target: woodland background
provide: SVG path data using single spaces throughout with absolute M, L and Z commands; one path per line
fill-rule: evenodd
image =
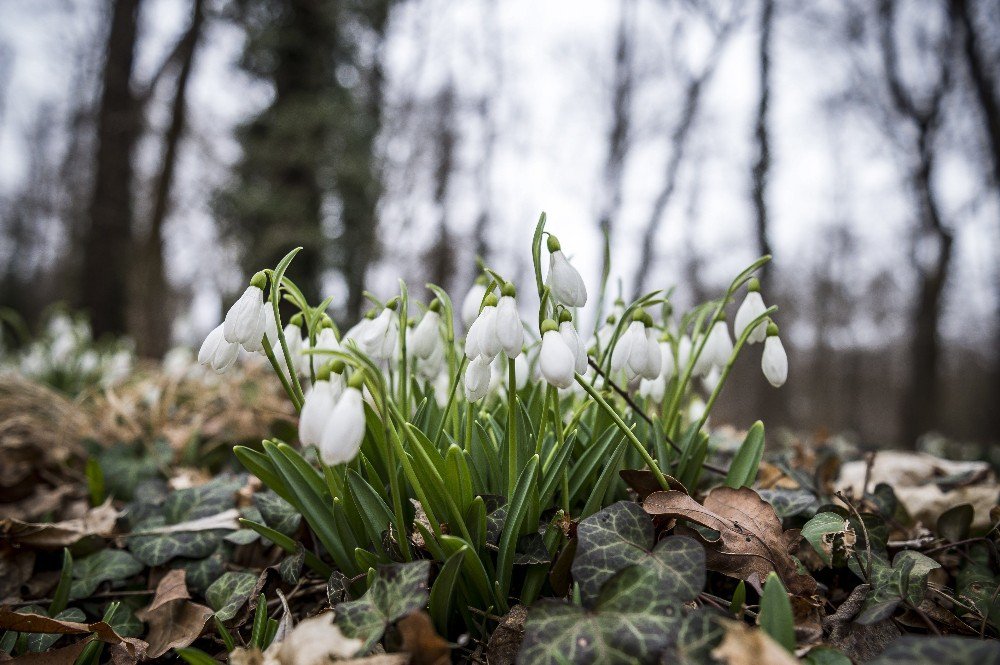
M 958 441 L 996 442 L 1000 429 L 1000 4 L 987 0 L 752 0 L 599 0 L 580 2 L 509 0 L 1 0 L 0 5 L 0 302 L 37 327 L 50 304 L 62 302 L 89 312 L 96 334 L 132 336 L 139 354 L 157 358 L 175 343 L 197 344 L 254 272 L 301 244 L 293 276 L 312 298 L 332 292 L 337 320 L 351 323 L 364 309 L 363 289 L 390 292 L 401 275 L 413 286 L 433 280 L 461 299 L 475 271 L 477 257 L 528 284 L 530 230 L 543 209 L 595 295 L 608 259 L 612 267 L 605 301 L 675 284 L 678 308 L 716 295 L 741 267 L 765 252 L 776 256 L 762 277 L 765 300 L 781 307 L 778 318 L 793 369 L 783 391 L 763 391 L 756 353 L 744 357 L 717 419 L 745 425 L 757 417 L 800 431 L 852 433 L 867 445 L 914 445 L 930 431 Z

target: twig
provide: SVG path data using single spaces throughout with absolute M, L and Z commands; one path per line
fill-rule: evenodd
M 867 555 L 867 560 L 865 568 L 867 582 L 871 583 L 872 558 L 870 537 L 865 524 L 860 514 L 854 506 L 846 497 L 842 491 L 839 491 L 834 495 L 848 506 L 849 510 L 853 512 L 859 523 L 864 535 Z

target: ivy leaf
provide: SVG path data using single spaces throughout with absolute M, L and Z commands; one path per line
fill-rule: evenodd
M 182 531 L 130 536 L 127 540 L 128 548 L 140 561 L 148 566 L 159 566 L 177 557 L 203 558 L 215 551 L 227 531 L 217 530 L 205 530 L 203 531 Z M 155 516 L 142 521 L 136 528 L 137 533 L 167 525 L 163 516 Z
M 943 637 L 926 637 L 906 636 L 891 642 L 882 654 L 869 662 L 872 665 L 964 665 L 970 663 L 1000 663 L 1000 641 L 951 636 Z
M 577 530 L 577 553 L 572 565 L 573 578 L 579 583 L 582 597 L 585 604 L 597 598 L 603 584 L 617 572 L 633 564 L 642 564 L 656 571 L 660 579 L 661 592 L 683 602 L 693 600 L 702 589 L 705 582 L 705 555 L 703 547 L 693 539 L 681 536 L 669 537 L 655 544 L 654 524 L 643 508 L 634 502 L 620 501 L 581 521 Z
M 543 664 L 556 663 L 657 663 L 661 653 L 675 642 L 681 619 L 682 603 L 659 589 L 660 578 L 655 568 L 634 564 L 616 573 L 606 581 L 592 609 L 561 601 L 545 599 L 536 603 L 528 613 L 524 636 L 518 656 L 518 662 Z
M 430 561 L 423 560 L 408 563 L 384 565 L 380 566 L 373 581 L 365 594 L 357 600 L 342 602 L 336 605 L 336 622 L 346 636 L 363 640 L 363 645 L 359 653 L 366 653 L 381 638 L 387 626 L 414 610 L 424 607 L 428 600 L 428 581 L 430 570 Z
M 224 622 L 233 618 L 251 595 L 257 580 L 257 576 L 247 572 L 226 572 L 208 587 L 206 594 L 206 599 L 210 607 L 214 610 L 217 618 Z
M 834 512 L 821 512 L 816 515 L 802 527 L 801 534 L 810 544 L 827 566 L 842 565 L 851 554 L 857 539 L 849 520 Z
M 920 553 L 910 550 L 903 550 L 896 555 L 890 568 L 883 560 L 873 556 L 872 571 L 870 583 L 872 587 L 856 620 L 859 624 L 868 625 L 888 618 L 902 602 L 906 601 L 915 606 L 919 605 L 926 591 L 927 578 L 931 570 L 941 567 L 939 563 Z
M 58 633 L 26 633 L 26 650 L 32 653 L 41 653 L 47 651 L 63 636 Z M 86 619 L 84 612 L 77 608 L 68 608 L 57 614 L 54 618 L 61 621 L 82 622 Z M 45 611 L 41 608 L 36 606 L 31 608 L 36 613 L 45 615 Z M 30 608 L 22 608 L 25 610 Z
M 724 637 L 725 629 L 720 620 L 720 616 L 710 611 L 698 611 L 685 616 L 677 628 L 675 642 L 668 650 L 660 660 L 664 663 L 676 663 L 680 665 L 700 665 L 717 662 L 711 657 L 711 651 L 717 647 Z
M 254 494 L 254 502 L 262 517 L 265 525 L 285 535 L 291 536 L 296 533 L 301 522 L 301 515 L 293 506 L 273 492 L 268 491 Z
M 72 573 L 74 580 L 70 589 L 70 599 L 76 599 L 85 598 L 91 596 L 101 583 L 108 581 L 120 581 L 139 573 L 145 568 L 144 564 L 127 551 L 119 550 L 105 549 L 84 558 L 74 561 Z
M 225 572 L 225 561 L 221 552 L 217 551 L 210 556 L 196 560 L 174 561 L 173 566 L 182 569 L 186 572 L 186 581 L 188 589 L 194 593 L 203 596 L 211 584 Z
M 305 551 L 304 546 L 299 542 L 295 542 L 295 553 L 285 557 L 279 565 L 278 569 L 280 577 L 286 584 L 295 585 L 298 581 L 301 575 L 305 559 Z
M 820 506 L 820 502 L 814 494 L 808 490 L 800 489 L 773 488 L 760 490 L 759 494 L 762 499 L 771 505 L 778 517 L 782 519 L 804 514 L 814 514 Z

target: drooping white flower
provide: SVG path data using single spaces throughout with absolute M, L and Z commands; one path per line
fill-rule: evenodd
M 264 327 L 264 334 L 272 346 L 278 339 L 278 329 L 272 305 L 269 303 L 264 303 L 263 307 L 264 311 L 265 324 Z
M 678 342 L 677 353 L 677 369 L 678 373 L 682 373 L 687 367 L 690 361 L 693 350 L 693 344 L 689 335 L 685 334 L 680 337 Z
M 566 343 L 552 320 L 547 320 L 542 329 L 549 328 L 543 333 L 541 349 L 539 357 L 539 365 L 542 376 L 549 384 L 558 388 L 568 388 L 574 383 L 576 359 L 573 352 Z
M 664 380 L 664 384 L 673 378 L 676 370 L 673 352 L 671 345 L 666 341 L 660 341 L 659 344 L 661 359 L 661 370 L 660 375 Z
M 657 337 L 658 330 L 650 326 L 645 328 L 646 352 L 646 361 L 642 369 L 636 373 L 646 379 L 653 380 L 660 376 L 662 369 L 662 354 Z
M 306 393 L 299 420 L 299 438 L 303 445 L 320 445 L 325 427 L 336 403 L 337 397 L 329 380 L 317 380 L 310 390 Z
M 440 331 L 441 316 L 437 310 L 428 309 L 410 337 L 410 349 L 416 357 L 425 359 L 430 357 L 438 347 L 442 346 L 442 339 Z
M 614 374 L 624 370 L 628 370 L 634 375 L 639 373 L 634 368 L 645 368 L 647 345 L 646 347 L 645 325 L 641 320 L 633 320 L 619 338 L 611 355 L 611 369 Z
M 486 293 L 486 285 L 477 282 L 473 284 L 463 301 L 461 312 L 462 320 L 466 327 L 470 327 L 479 315 L 480 311 L 480 306 Z
M 358 338 L 358 342 L 362 350 L 374 359 L 386 361 L 394 355 L 399 332 L 399 325 L 398 318 L 390 307 L 386 307 L 378 316 L 365 326 Z
M 301 363 L 302 353 L 304 345 L 301 328 L 297 324 L 289 323 L 284 327 L 284 334 L 289 354 L 292 360 L 292 364 L 296 371 L 304 374 L 301 369 Z M 290 375 L 285 358 L 284 351 L 281 345 L 280 340 L 277 336 L 273 337 L 269 335 L 269 340 L 273 340 L 272 345 L 272 352 L 282 370 L 286 375 Z M 306 340 L 305 344 L 309 344 Z
M 417 371 L 420 376 L 428 380 L 436 379 L 440 375 L 444 365 L 445 357 L 445 344 L 439 343 L 434 348 L 430 356 L 419 360 Z
M 747 295 L 738 310 L 734 322 L 734 333 L 738 338 L 749 326 L 753 320 L 764 314 L 767 308 L 759 291 L 759 282 L 754 278 L 749 282 Z M 751 344 L 764 341 L 766 336 L 767 320 L 760 322 L 748 336 L 747 342 Z
M 662 402 L 665 394 L 665 390 L 666 382 L 662 374 L 653 380 L 643 378 L 640 383 L 639 390 L 639 394 L 655 402 Z
M 366 429 L 364 406 L 362 394 L 358 388 L 349 385 L 343 392 L 330 414 L 322 433 L 320 445 L 320 456 L 324 463 L 331 465 L 349 462 L 356 457 L 362 443 Z
M 476 402 L 482 399 L 488 392 L 491 375 L 490 366 L 491 360 L 483 355 L 478 355 L 467 365 L 464 381 L 464 390 L 467 401 L 472 402 Z
M 523 344 L 523 329 L 513 292 L 513 287 L 509 287 L 512 294 L 508 295 L 508 287 L 504 286 L 504 294 L 499 299 L 496 311 L 495 328 L 496 340 L 508 358 L 515 358 L 521 353 Z M 492 348 L 492 346 L 482 345 L 486 348 Z
M 725 366 L 728 362 L 733 350 L 733 341 L 726 323 L 724 320 L 719 320 L 713 326 L 709 333 L 709 337 L 705 345 L 702 355 L 707 356 L 705 359 L 710 365 L 719 366 Z
M 773 324 L 769 324 L 762 357 L 762 370 L 765 377 L 772 386 L 781 387 L 787 379 L 788 369 L 788 362 L 786 353 L 778 334 L 777 327 Z
M 240 345 L 236 342 L 228 342 L 224 336 L 224 324 L 221 324 L 210 332 L 199 349 L 198 360 L 200 364 L 207 365 L 218 373 L 223 373 L 233 364 L 238 356 Z
M 241 344 L 248 352 L 254 352 L 260 350 L 266 323 L 262 289 L 255 285 L 251 285 L 228 311 L 224 323 L 223 331 L 226 342 Z
M 710 393 L 714 391 L 721 379 L 721 370 L 719 366 L 715 365 L 702 377 L 702 382 L 706 390 Z
M 501 347 L 496 336 L 496 304 L 492 303 L 493 297 L 487 297 L 487 303 L 471 325 L 467 333 L 465 345 L 465 355 L 471 360 L 481 355 L 487 356 L 487 360 L 492 360 L 499 352 Z
M 583 280 L 580 274 L 570 263 L 561 250 L 560 243 L 553 234 L 548 236 L 548 247 L 550 254 L 549 271 L 547 277 L 547 283 L 555 300 L 568 307 L 583 307 L 587 300 L 587 291 Z
M 559 325 L 559 332 L 567 346 L 574 355 L 575 362 L 574 367 L 575 372 L 579 374 L 585 374 L 588 364 L 587 351 L 576 329 L 571 320 L 564 320 Z

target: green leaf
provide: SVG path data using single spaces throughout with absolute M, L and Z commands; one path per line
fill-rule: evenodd
M 764 489 L 757 491 L 761 498 L 773 507 L 777 516 L 782 519 L 796 516 L 814 514 L 820 506 L 819 500 L 813 493 L 805 489 L 773 488 L 775 489 Z
M 659 589 L 660 579 L 654 569 L 643 566 L 631 566 L 618 572 L 606 582 L 592 610 L 567 602 L 548 599 L 540 600 L 529 610 L 523 639 L 517 661 L 536 664 L 576 663 L 600 663 L 605 664 L 658 662 L 661 653 L 675 640 L 681 619 L 682 603 Z
M 412 611 L 424 607 L 428 600 L 427 584 L 430 571 L 430 561 L 423 560 L 406 563 L 380 566 L 367 592 L 359 600 L 342 602 L 335 607 L 337 624 L 346 636 L 363 640 L 362 654 L 369 651 L 382 636 L 387 626 Z
M 725 485 L 736 490 L 742 486 L 751 487 L 757 476 L 759 466 L 763 456 L 765 441 L 763 423 L 758 420 L 750 428 L 740 448 L 732 461 L 725 480 Z
M 283 559 L 278 568 L 282 580 L 288 585 L 293 586 L 298 582 L 301 575 L 305 560 L 306 551 L 301 543 L 296 542 L 296 551 Z
M 802 527 L 801 534 L 810 544 L 827 566 L 832 566 L 836 561 L 840 566 L 852 552 L 856 537 L 849 520 L 834 512 L 821 512 L 812 518 Z
M 448 557 L 437 576 L 431 588 L 428 603 L 428 611 L 437 629 L 440 634 L 447 634 L 448 622 L 451 615 L 452 601 L 456 591 L 456 585 L 467 547 L 463 547 Z
M 675 663 L 679 665 L 705 665 L 717 663 L 711 656 L 711 651 L 721 643 L 725 633 L 725 629 L 717 614 L 707 611 L 699 611 L 685 616 L 677 628 L 675 641 L 661 658 L 660 663 Z
M 240 519 L 240 524 L 255 531 L 265 538 L 270 540 L 290 554 L 295 554 L 301 544 L 280 532 L 258 523 L 244 519 Z M 305 564 L 315 572 L 324 577 L 328 577 L 332 571 L 330 567 L 307 549 L 304 553 Z
M 585 603 L 597 598 L 604 583 L 619 571 L 633 564 L 641 564 L 654 570 L 659 577 L 660 592 L 683 602 L 693 600 L 704 587 L 706 574 L 704 548 L 693 539 L 683 536 L 672 536 L 655 543 L 654 527 L 650 516 L 635 502 L 621 501 L 581 521 L 577 530 L 578 546 L 572 569 L 574 579 L 579 583 L 582 597 Z
M 836 649 L 829 647 L 813 647 L 802 660 L 808 665 L 852 665 L 851 659 Z
M 537 479 L 538 455 L 533 455 L 522 470 L 518 478 L 513 496 L 508 506 L 507 516 L 504 525 L 499 544 L 499 550 L 497 558 L 497 574 L 501 598 L 505 598 L 509 589 L 516 545 L 522 530 L 522 526 L 529 512 L 528 502 L 532 489 L 537 489 Z
M 294 535 L 297 531 L 301 522 L 301 514 L 288 502 L 273 492 L 262 492 L 254 495 L 254 503 L 260 512 L 266 526 L 288 536 Z
M 912 550 L 903 550 L 896 555 L 890 568 L 882 559 L 873 557 L 872 578 L 869 582 L 872 587 L 856 620 L 860 624 L 871 624 L 888 618 L 903 601 L 908 602 L 916 607 L 921 602 L 926 591 L 927 579 L 930 571 L 941 566 L 940 564 L 924 555 Z
M 983 665 L 1000 662 L 1000 641 L 951 636 L 943 637 L 926 637 L 906 636 L 891 642 L 888 646 L 878 657 L 869 661 L 870 665 L 964 665 L 975 663 Z
M 146 566 L 127 551 L 106 549 L 95 553 L 73 563 L 72 574 L 74 579 L 70 592 L 70 598 L 77 599 L 86 598 L 93 594 L 101 583 L 109 581 L 117 581 L 126 579 L 143 571 Z
M 949 542 L 957 542 L 968 538 L 974 517 L 974 507 L 970 504 L 966 503 L 951 507 L 940 515 L 937 521 L 937 534 Z
M 225 622 L 233 618 L 250 597 L 257 580 L 257 576 L 251 573 L 230 571 L 225 573 L 209 586 L 206 592 L 206 599 L 210 607 L 214 610 L 219 620 Z
M 186 585 L 193 594 L 204 595 L 210 585 L 220 577 L 225 571 L 225 564 L 221 552 L 217 551 L 208 557 L 196 560 L 175 560 L 171 567 L 184 569 L 186 573 Z
M 761 597 L 758 622 L 763 631 L 790 652 L 794 652 L 796 644 L 794 628 L 794 620 L 790 601 L 786 590 L 777 574 L 772 571 L 767 577 Z
M 186 648 L 174 650 L 184 661 L 190 665 L 219 665 L 217 661 L 204 652 L 198 649 L 191 647 Z
M 63 635 L 56 633 L 29 633 L 25 635 L 25 642 L 27 651 L 34 653 L 41 653 L 46 651 L 52 647 Z M 82 622 L 87 619 L 83 611 L 77 608 L 67 608 L 57 614 L 53 618 L 65 621 Z M 40 608 L 37 613 L 44 615 L 48 615 Z
M 729 610 L 732 615 L 739 619 L 742 619 L 746 603 L 746 589 L 744 580 L 740 580 L 736 587 L 731 601 Z
M 129 549 L 136 558 L 147 566 L 160 566 L 177 557 L 202 558 L 216 550 L 226 532 L 221 530 L 205 530 L 201 531 L 189 531 L 144 535 L 129 536 L 126 541 Z M 153 516 L 136 525 L 136 531 L 150 530 L 168 525 L 163 516 Z
M 72 575 L 74 564 L 73 558 L 68 548 L 64 548 L 62 566 L 58 584 L 48 611 L 51 617 L 63 611 L 66 607 L 70 596 Z

